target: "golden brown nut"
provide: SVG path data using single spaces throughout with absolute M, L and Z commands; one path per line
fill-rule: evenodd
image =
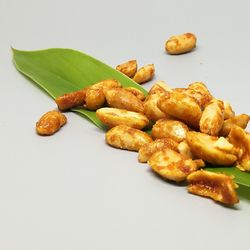
M 226 120 L 234 117 L 235 115 L 235 113 L 232 108 L 229 102 L 225 101 L 223 101 L 224 105 L 224 120 Z
M 172 92 L 168 92 L 163 96 L 159 99 L 158 104 L 157 104 L 160 110 L 164 112 L 166 114 L 175 117 L 180 120 L 184 122 L 188 125 L 194 128 L 198 128 L 199 127 L 199 123 L 202 113 L 201 108 L 194 99 L 190 97 L 185 94 L 177 92 L 178 91 L 174 91 Z
M 129 111 L 140 112 L 138 113 L 143 113 L 144 109 L 143 102 L 130 92 L 124 89 L 120 88 L 114 88 L 106 91 L 105 94 L 106 99 L 109 106 L 112 107 L 121 109 L 125 109 Z
M 84 107 L 90 110 L 96 110 L 100 108 L 104 105 L 105 101 L 105 97 L 102 89 L 96 88 L 89 87 L 86 92 L 85 103 Z
M 158 108 L 157 104 L 159 100 L 164 94 L 163 93 L 160 93 L 156 94 L 152 94 L 148 95 L 144 103 L 144 114 L 148 117 L 150 121 L 154 122 L 158 121 L 158 120 L 163 118 L 167 118 L 168 116 Z
M 77 91 L 65 94 L 56 98 L 55 101 L 57 103 L 58 107 L 61 111 L 64 111 L 74 107 L 81 106 L 83 105 L 85 101 L 86 93 L 87 88 L 84 88 L 84 89 Z
M 220 135 L 226 137 L 228 136 L 230 132 L 232 127 L 236 125 L 244 129 L 247 127 L 248 121 L 249 123 L 250 118 L 249 116 L 245 114 L 240 114 L 242 115 L 235 116 L 224 121 L 222 128 L 220 132 Z
M 135 60 L 131 60 L 129 61 L 117 66 L 116 69 L 117 70 L 131 78 L 134 76 L 137 70 L 137 61 Z
M 175 120 L 163 119 L 159 119 L 154 125 L 152 129 L 152 137 L 155 138 L 163 138 L 167 137 L 170 138 L 179 143 L 180 142 L 186 139 L 186 134 L 189 130 L 188 128 L 183 122 Z
M 206 197 L 209 197 L 216 201 L 220 202 L 227 205 L 233 205 L 239 202 L 236 191 L 235 190 L 238 186 L 234 183 L 233 178 L 224 174 L 220 173 L 214 173 L 207 171 L 204 170 L 200 170 L 190 174 L 187 179 L 189 183 L 188 190 L 191 193 Z
M 65 115 L 57 111 L 49 111 L 42 116 L 36 124 L 36 130 L 38 134 L 43 135 L 51 135 L 58 131 L 67 121 L 67 119 Z
M 224 105 L 222 101 L 214 99 L 207 105 L 202 114 L 200 121 L 200 130 L 203 134 L 204 133 L 214 136 L 217 136 L 223 125 L 224 121 Z
M 233 126 L 228 137 L 231 144 L 232 143 L 239 151 L 237 165 L 238 168 L 242 171 L 250 171 L 250 137 L 243 129 L 238 126 Z
M 206 162 L 216 165 L 232 165 L 237 159 L 236 154 L 237 156 L 237 151 L 233 146 L 229 152 L 228 149 L 228 145 L 224 150 L 222 147 L 218 147 L 218 144 L 216 144 L 219 138 L 205 134 L 193 131 L 189 131 L 186 138 L 187 142 L 191 149 L 192 154 L 198 158 L 202 159 Z
M 109 127 L 113 127 L 119 125 L 126 125 L 130 127 L 138 129 L 142 129 L 148 125 L 149 121 L 146 116 L 140 113 L 138 113 L 121 109 L 111 108 L 101 108 L 96 111 L 96 114 L 99 119 L 105 124 Z
M 177 150 L 178 143 L 173 140 L 170 138 L 164 138 L 162 139 L 156 139 L 156 140 L 146 144 L 141 147 L 139 151 L 138 160 L 143 163 L 147 162 L 150 158 L 155 152 L 160 151 L 166 148 L 169 148 L 175 151 Z
M 142 131 L 129 127 L 125 125 L 120 125 L 110 129 L 106 134 L 106 140 L 107 144 L 120 149 L 124 149 L 134 151 L 139 151 L 139 150 L 143 145 L 152 141 L 152 138 L 146 133 Z
M 149 91 L 149 95 L 153 94 L 157 94 L 162 93 L 171 92 L 172 90 L 172 88 L 163 81 L 158 81 L 155 83 L 154 84 Z
M 138 70 L 133 78 L 134 81 L 140 84 L 150 81 L 153 77 L 155 72 L 155 69 L 154 64 L 149 64 L 143 67 Z
M 196 47 L 196 43 L 197 39 L 195 35 L 191 33 L 183 33 L 185 34 L 172 36 L 166 41 L 165 46 L 165 50 L 170 54 L 180 54 L 185 53 L 190 51 Z
M 132 87 L 125 87 L 124 89 L 130 92 L 136 96 L 136 97 L 142 101 L 146 100 L 145 99 L 145 96 L 143 92 L 140 90 L 136 88 Z
M 189 159 L 174 151 L 168 148 L 166 148 L 161 151 L 159 151 L 153 154 L 150 158 L 148 162 L 149 166 L 157 173 L 161 176 L 169 180 L 175 181 L 177 182 L 184 181 L 190 173 L 197 170 L 198 168 L 195 162 L 191 159 Z

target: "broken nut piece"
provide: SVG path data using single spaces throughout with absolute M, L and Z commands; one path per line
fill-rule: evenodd
M 54 110 L 55 111 L 50 111 L 44 114 L 39 120 L 36 124 L 36 130 L 39 135 L 51 135 L 58 131 L 67 121 L 67 119 L 65 115 L 59 112 Z
M 143 67 L 138 70 L 133 78 L 134 81 L 140 84 L 150 81 L 153 77 L 155 72 L 155 69 L 154 64 L 149 64 Z
M 198 195 L 211 198 L 214 200 L 227 205 L 233 205 L 239 202 L 235 189 L 238 187 L 233 180 L 233 178 L 224 174 L 220 173 L 215 173 L 203 170 L 199 170 L 190 174 L 187 178 L 189 184 L 188 189 L 189 192 Z
M 152 137 L 155 138 L 163 138 L 167 137 L 179 143 L 180 142 L 184 140 L 185 140 L 187 132 L 189 131 L 189 129 L 186 124 L 185 124 L 182 122 L 177 120 L 167 119 L 159 119 L 154 125 L 152 129 Z
M 139 151 L 139 150 L 143 145 L 152 141 L 152 138 L 145 132 L 130 127 L 125 125 L 120 125 L 112 128 L 106 133 L 106 140 L 107 144 L 120 149 L 124 149 L 132 151 Z
M 197 164 L 191 159 L 184 156 L 168 148 L 166 148 L 153 154 L 150 158 L 148 162 L 149 166 L 157 173 L 164 178 L 174 181 L 178 182 L 186 180 L 187 176 L 194 171 L 196 171 L 198 168 Z
M 124 63 L 117 66 L 116 69 L 117 70 L 131 78 L 134 76 L 137 70 L 137 61 L 135 60 L 131 60 L 129 61 Z
M 55 101 L 58 107 L 61 111 L 65 111 L 71 108 L 78 107 L 76 106 L 81 106 L 84 104 L 86 95 L 86 88 L 83 89 L 78 91 L 77 91 L 65 94 L 56 98 Z
M 139 162 L 140 162 L 144 163 L 148 161 L 153 154 L 158 151 L 160 151 L 166 148 L 169 148 L 175 151 L 177 150 L 178 143 L 173 140 L 170 138 L 164 138 L 162 139 L 156 139 L 156 140 L 146 144 L 141 147 L 139 151 L 138 158 Z

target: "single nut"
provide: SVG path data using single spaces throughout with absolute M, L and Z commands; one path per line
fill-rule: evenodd
M 95 88 L 89 87 L 86 92 L 85 103 L 85 108 L 89 109 L 90 110 L 96 110 L 100 108 L 104 105 L 105 101 L 105 97 L 102 89 L 96 88 Z
M 175 120 L 163 119 L 159 119 L 154 125 L 152 129 L 152 137 L 155 138 L 164 138 L 166 137 L 170 138 L 178 143 L 184 140 L 185 140 L 187 132 L 189 131 L 187 125 L 180 121 Z
M 196 43 L 197 39 L 195 35 L 191 33 L 183 33 L 185 34 L 173 36 L 169 38 L 165 44 L 165 50 L 170 54 L 180 54 L 185 53 L 190 51 L 196 47 Z
M 144 115 L 143 114 L 125 110 L 121 109 L 111 108 L 101 108 L 96 111 L 96 114 L 99 119 L 105 124 L 109 127 L 113 127 L 119 125 L 126 125 L 130 127 L 138 129 L 142 129 L 147 126 L 149 122 L 148 118 Z
M 113 88 L 106 91 L 105 94 L 106 99 L 109 106 L 114 108 L 125 109 L 129 111 L 140 112 L 138 113 L 143 113 L 144 109 L 143 102 L 139 99 L 133 94 L 131 92 L 121 88 Z
M 65 115 L 57 111 L 49 111 L 42 116 L 36 124 L 36 130 L 39 135 L 51 135 L 58 131 L 67 121 L 67 119 Z
M 133 78 L 134 81 L 140 84 L 150 81 L 153 77 L 155 72 L 155 69 L 154 64 L 149 64 L 139 69 Z
M 130 92 L 136 96 L 136 97 L 142 101 L 146 100 L 145 99 L 145 96 L 143 92 L 140 90 L 136 88 L 132 87 L 125 87 L 124 89 Z
M 110 129 L 106 134 L 106 140 L 107 144 L 120 149 L 124 149 L 134 151 L 139 151 L 139 150 L 143 145 L 152 141 L 152 139 L 148 134 L 144 132 L 130 127 L 125 125 L 120 125 Z
M 171 91 L 173 92 L 168 92 L 163 96 L 160 98 L 157 105 L 161 111 L 162 111 L 166 114 L 174 117 L 182 121 L 188 125 L 189 126 L 195 128 L 199 128 L 199 123 L 202 113 L 202 112 L 201 108 L 193 98 L 185 94 L 177 92 L 178 91 Z
M 134 76 L 137 70 L 137 61 L 135 60 L 131 60 L 129 61 L 117 66 L 116 69 L 117 70 L 131 78 Z
M 214 165 L 224 166 L 229 166 L 235 163 L 237 159 L 237 151 L 235 147 L 233 147 L 231 151 L 225 150 L 220 149 L 222 148 L 218 148 L 218 144 L 216 143 L 219 138 L 217 137 L 193 131 L 189 131 L 187 134 L 186 138 L 187 142 L 190 147 L 192 154 L 198 158 L 202 159 L 206 162 L 210 163 Z
M 226 137 L 228 136 L 233 126 L 237 125 L 238 126 L 244 129 L 246 128 L 250 119 L 250 117 L 249 116 L 245 114 L 240 114 L 242 115 L 235 116 L 224 121 L 222 128 L 220 132 L 220 135 Z
M 68 110 L 68 109 L 83 105 L 85 101 L 86 93 L 87 88 L 84 88 L 84 89 L 77 91 L 65 94 L 56 98 L 55 101 L 57 104 L 59 109 L 62 111 Z
M 227 205 L 233 205 L 239 202 L 235 189 L 238 187 L 233 180 L 233 178 L 224 174 L 220 173 L 213 173 L 208 171 L 202 170 L 200 170 L 190 174 L 187 178 L 189 184 L 188 189 L 189 192 L 198 195 L 206 197 L 209 197 L 216 201 L 220 202 Z
M 200 121 L 200 130 L 203 134 L 204 133 L 214 136 L 217 136 L 223 125 L 224 121 L 224 106 L 223 102 L 219 100 L 213 99 L 206 107 L 203 112 Z
M 139 162 L 140 162 L 144 163 L 148 161 L 153 154 L 158 151 L 160 151 L 166 148 L 169 148 L 175 151 L 177 150 L 178 143 L 173 140 L 170 138 L 164 138 L 162 139 L 156 139 L 156 140 L 146 144 L 141 147 L 139 151 L 138 158 Z
M 183 181 L 186 179 L 189 174 L 198 169 L 198 167 L 195 162 L 191 159 L 189 159 L 174 151 L 168 148 L 166 148 L 161 151 L 158 151 L 151 156 L 148 162 L 149 166 L 157 173 L 164 178 L 174 181 L 178 182 Z

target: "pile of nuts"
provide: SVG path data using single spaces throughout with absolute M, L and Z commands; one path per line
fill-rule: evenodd
M 237 186 L 231 177 L 221 173 L 214 173 L 199 169 L 205 166 L 205 162 L 213 165 L 228 166 L 235 164 L 243 171 L 250 171 L 250 135 L 244 130 L 247 126 L 250 116 L 243 114 L 236 116 L 229 103 L 215 98 L 211 94 L 203 82 L 190 83 L 187 88 L 170 88 L 164 81 L 156 82 L 150 90 L 147 97 L 139 90 L 133 87 L 123 88 L 118 81 L 110 79 L 102 81 L 78 91 L 60 96 L 56 100 L 59 110 L 65 111 L 73 107 L 80 106 L 90 110 L 96 110 L 96 115 L 109 129 L 106 134 L 106 143 L 114 147 L 138 152 L 138 162 L 147 163 L 158 174 L 168 180 L 177 182 L 188 181 L 188 192 L 208 197 L 217 201 L 231 206 L 239 201 L 235 190 Z M 41 118 L 37 125 L 37 132 L 41 134 L 51 134 L 60 128 L 66 121 L 58 111 L 50 111 Z M 53 129 L 49 129 L 48 122 L 49 115 L 51 115 Z M 47 129 L 40 130 L 45 118 L 48 130 L 43 132 Z M 152 128 L 151 136 L 143 130 Z
M 96 112 L 97 117 L 110 129 L 106 132 L 106 143 L 113 147 L 138 152 L 138 162 L 146 163 L 158 174 L 169 181 L 180 182 L 186 181 L 188 185 L 188 192 L 206 197 L 227 205 L 233 205 L 239 201 L 236 191 L 237 186 L 232 177 L 221 173 L 214 173 L 201 169 L 206 163 L 221 166 L 230 166 L 235 165 L 242 171 L 250 171 L 250 134 L 245 131 L 250 118 L 247 114 L 236 115 L 229 103 L 214 97 L 203 82 L 190 83 L 186 88 L 171 88 L 162 81 L 155 82 L 146 97 L 139 89 L 131 87 L 123 87 L 117 80 L 107 79 L 75 92 L 64 94 L 55 100 L 60 111 L 66 111 L 74 107 L 82 107 Z M 60 129 L 67 121 L 66 117 L 58 111 L 50 111 L 41 117 L 36 126 L 37 133 L 43 135 L 51 135 Z M 121 72 L 139 83 L 143 83 L 152 79 L 154 74 L 154 64 L 148 64 L 137 71 L 137 60 L 132 60 L 115 67 Z M 196 45 L 196 38 L 191 32 L 182 35 L 171 37 L 165 44 L 166 51 L 170 54 L 181 54 L 192 50 Z M 152 129 L 151 135 L 144 131 Z

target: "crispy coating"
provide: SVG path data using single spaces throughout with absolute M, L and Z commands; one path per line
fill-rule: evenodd
M 167 84 L 163 81 L 158 81 L 155 83 L 154 84 L 149 91 L 149 95 L 153 94 L 157 94 L 162 93 L 171 92 L 172 90 L 172 88 Z
M 207 105 L 202 114 L 200 121 L 200 130 L 203 134 L 204 133 L 214 136 L 217 136 L 223 125 L 224 121 L 224 105 L 222 101 L 214 99 Z
M 198 168 L 195 162 L 191 159 L 185 157 L 169 148 L 165 148 L 164 150 L 158 151 L 151 156 L 148 162 L 149 166 L 157 173 L 161 176 L 169 180 L 175 181 L 178 182 L 186 180 L 187 176 L 194 171 L 196 171 Z
M 92 87 L 88 88 L 86 92 L 85 103 L 84 107 L 87 109 L 92 110 L 96 110 L 100 108 L 104 105 L 105 101 L 105 97 L 102 89 L 96 88 L 90 88 Z
M 142 101 L 146 100 L 145 99 L 145 96 L 143 92 L 140 90 L 136 88 L 132 87 L 125 87 L 124 89 L 130 92 L 136 96 L 136 97 Z
M 189 131 L 186 138 L 187 142 L 190 147 L 191 151 L 194 156 L 214 165 L 225 165 L 225 166 L 234 164 L 236 162 L 237 158 L 237 150 L 233 146 L 229 152 L 228 150 L 228 144 L 224 150 L 222 147 L 218 147 L 218 144 L 216 144 L 219 138 L 198 132 L 193 131 Z
M 159 119 L 154 125 L 152 129 L 152 137 L 155 138 L 164 138 L 166 137 L 170 138 L 179 143 L 180 142 L 184 140 L 185 140 L 187 132 L 189 131 L 188 127 L 183 122 L 175 120 L 169 119 Z
M 158 120 L 163 118 L 167 118 L 168 116 L 158 108 L 157 104 L 159 100 L 164 94 L 165 93 L 154 93 L 156 94 L 152 94 L 148 95 L 144 103 L 144 114 L 148 117 L 150 121 L 154 122 L 158 121 Z
M 165 138 L 161 139 L 156 139 L 156 140 L 146 144 L 141 147 L 139 151 L 138 158 L 139 162 L 143 163 L 147 162 L 150 158 L 155 152 L 160 151 L 166 148 L 169 148 L 175 151 L 177 150 L 178 143 L 173 140 L 170 138 Z
M 140 112 L 138 113 L 143 113 L 144 109 L 143 102 L 133 94 L 131 92 L 121 88 L 113 88 L 106 91 L 105 94 L 106 99 L 109 106 L 112 107 L 121 109 L 125 109 L 129 111 Z
M 56 98 L 55 101 L 56 102 L 58 107 L 61 111 L 65 111 L 69 109 L 74 107 L 81 106 L 83 105 L 85 101 L 86 93 L 87 88 L 84 88 L 84 89 L 77 91 L 65 94 Z
M 212 100 L 211 96 L 207 94 L 205 94 L 201 92 L 191 88 L 176 88 L 173 90 L 178 92 L 183 93 L 194 99 L 199 104 L 202 109 L 204 109 L 207 104 Z
M 239 149 L 238 159 L 237 163 L 237 167 L 242 171 L 250 171 L 250 137 L 241 127 L 237 126 L 233 126 L 228 137 L 230 142 L 231 143 L 238 149 Z
M 229 102 L 225 101 L 223 101 L 224 107 L 224 120 L 226 120 L 234 117 L 235 115 L 235 113 L 232 108 Z
M 204 108 L 213 98 L 213 97 L 209 91 L 206 85 L 202 82 L 195 82 L 188 85 L 188 89 L 193 90 L 200 94 L 202 96 L 197 95 L 193 97 L 196 99 L 202 98 L 198 101 L 200 102 L 202 107 Z
M 121 109 L 111 108 L 106 107 L 104 108 L 98 109 L 96 112 L 97 117 L 106 125 L 109 127 L 113 127 L 119 125 L 126 125 L 130 127 L 138 129 L 142 129 L 147 126 L 149 122 L 148 118 L 144 115 L 140 113 L 125 110 Z
M 177 149 L 177 150 L 180 154 L 192 159 L 194 158 L 194 157 L 191 151 L 190 147 L 186 141 L 183 141 L 179 143 Z
M 107 144 L 120 149 L 124 149 L 132 151 L 139 151 L 139 150 L 143 145 L 152 141 L 152 138 L 146 133 L 142 131 L 129 127 L 125 125 L 121 125 L 111 128 L 106 134 L 106 140 Z
M 131 78 L 134 76 L 137 70 L 137 61 L 135 60 L 131 60 L 129 61 L 124 63 L 117 66 L 116 69 L 117 70 Z
M 222 128 L 220 132 L 220 135 L 226 137 L 228 136 L 230 132 L 232 127 L 236 125 L 244 129 L 246 128 L 250 119 L 250 117 L 249 116 L 245 114 L 240 114 L 242 115 L 235 116 L 224 121 Z
M 42 116 L 36 124 L 36 130 L 39 135 L 51 135 L 58 131 L 67 121 L 67 119 L 65 115 L 57 111 L 53 110 L 46 113 Z
M 150 81 L 154 76 L 155 70 L 154 64 L 149 64 L 143 67 L 138 70 L 133 78 L 134 81 L 140 84 Z
M 185 94 L 177 92 L 178 91 L 174 91 L 172 92 L 168 92 L 163 96 L 160 98 L 157 104 L 160 110 L 164 112 L 166 114 L 175 117 L 180 120 L 184 122 L 189 126 L 195 128 L 199 128 L 199 123 L 202 113 L 201 107 L 200 107 L 194 99 Z
M 188 189 L 189 192 L 198 195 L 211 198 L 214 200 L 227 205 L 233 205 L 239 202 L 235 189 L 238 187 L 233 180 L 233 178 L 224 174 L 220 173 L 215 173 L 203 170 L 200 170 L 190 174 L 187 179 L 189 184 Z
M 195 35 L 191 33 L 184 33 L 184 34 L 172 36 L 166 41 L 165 46 L 165 50 L 170 54 L 175 55 L 179 54 L 186 53 L 192 50 L 196 47 L 196 43 L 197 39 Z

